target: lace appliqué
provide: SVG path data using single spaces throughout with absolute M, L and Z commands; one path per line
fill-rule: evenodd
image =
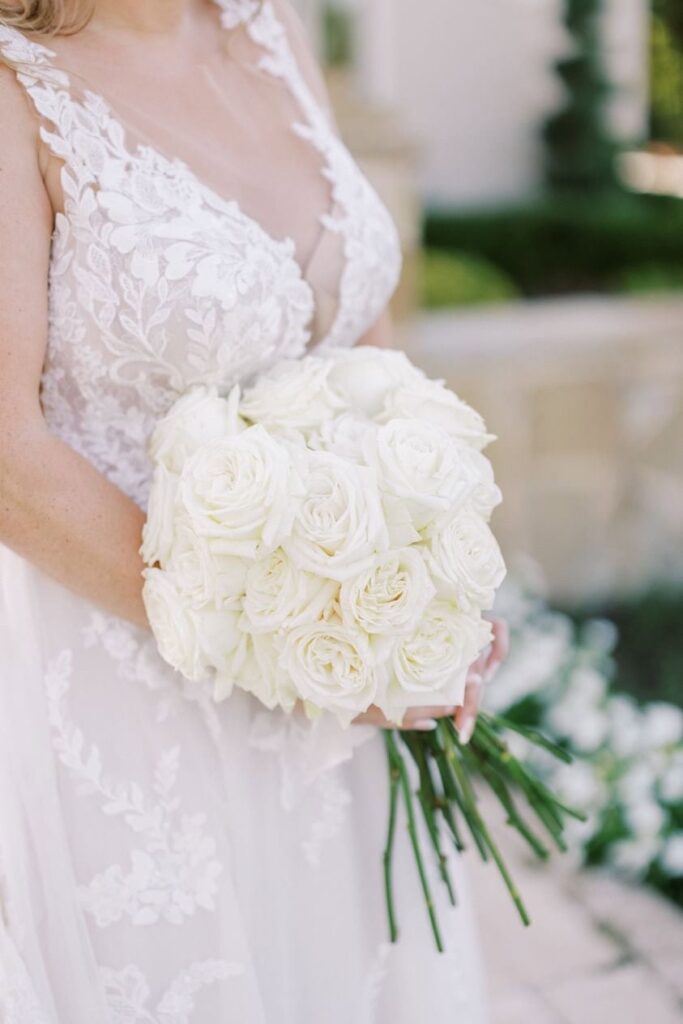
M 0 922 L 0 1020 L 5 1024 L 48 1024 L 48 1020 L 41 1008 L 25 967 L 13 945 L 2 933 L 2 926 Z
M 331 184 L 334 203 L 343 211 L 340 215 L 323 214 L 320 221 L 328 230 L 340 234 L 344 240 L 345 259 L 338 313 L 330 331 L 316 348 L 351 345 L 371 326 L 381 310 L 380 294 L 386 301 L 397 286 L 401 269 L 401 252 L 396 226 L 376 193 L 332 128 L 328 118 L 310 89 L 291 50 L 286 33 L 269 1 L 259 6 L 258 16 L 244 18 L 249 36 L 269 53 L 259 61 L 263 69 L 287 82 L 304 115 L 304 121 L 295 123 L 292 128 L 318 150 L 325 162 L 324 175 Z M 217 0 L 227 13 L 233 6 L 233 0 Z
M 205 814 L 184 814 L 176 791 L 180 752 L 176 746 L 163 753 L 155 767 L 150 792 L 146 794 L 137 782 L 115 782 L 104 773 L 99 748 L 94 745 L 87 746 L 82 731 L 69 720 L 65 701 L 73 666 L 73 654 L 65 649 L 48 666 L 45 681 L 55 750 L 82 794 L 96 796 L 105 815 L 120 817 L 135 836 L 138 846 L 130 851 L 130 866 L 112 865 L 79 889 L 80 902 L 99 927 L 106 927 L 127 917 L 133 925 L 149 925 L 161 920 L 177 925 L 201 909 L 214 910 L 218 879 L 224 867 L 216 858 L 216 842 L 205 830 Z
M 180 973 L 170 985 L 153 1011 L 149 1008 L 150 994 L 149 986 L 143 974 L 138 967 L 131 965 L 119 971 L 106 968 L 101 969 L 101 976 L 109 1009 L 108 1024 L 191 1024 L 195 1003 L 195 996 L 204 987 L 243 974 L 242 965 L 225 961 L 208 960 L 195 963 Z
M 297 262 L 292 239 L 276 240 L 233 201 L 224 200 L 199 180 L 184 163 L 143 145 L 128 149 L 123 128 L 102 98 L 86 89 L 76 98 L 66 75 L 49 64 L 55 53 L 7 26 L 0 26 L 0 50 L 20 66 L 19 77 L 41 118 L 41 138 L 60 161 L 65 210 L 56 220 L 50 267 L 48 348 L 42 383 L 43 407 L 50 429 L 95 464 L 100 471 L 143 506 L 146 500 L 151 472 L 145 445 L 156 420 L 184 390 L 197 383 L 214 384 L 223 389 L 252 376 L 279 356 L 300 357 L 309 343 L 316 299 Z M 375 320 L 397 284 L 401 253 L 392 219 L 337 136 L 301 74 L 283 28 L 268 0 L 217 0 L 226 28 L 241 24 L 264 53 L 259 66 L 287 83 L 304 116 L 292 128 L 321 153 L 339 214 L 322 214 L 322 224 L 343 236 L 345 257 L 337 315 L 321 345 L 352 345 Z
M 324 844 L 335 837 L 343 826 L 351 797 L 339 773 L 340 766 L 352 759 L 354 749 L 376 737 L 375 728 L 357 726 L 343 730 L 333 717 L 326 715 L 310 723 L 300 715 L 260 711 L 253 716 L 248 742 L 253 748 L 277 756 L 280 769 L 280 792 L 282 807 L 289 812 L 296 812 L 305 802 L 307 830 L 300 842 L 303 855 L 312 866 L 319 865 Z

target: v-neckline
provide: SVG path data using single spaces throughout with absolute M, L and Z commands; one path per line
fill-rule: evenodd
M 309 346 L 317 308 L 315 292 L 306 275 L 329 229 L 329 221 L 341 204 L 337 194 L 332 167 L 325 154 L 310 139 L 302 138 L 319 153 L 321 162 L 319 173 L 330 182 L 330 200 L 326 208 L 317 215 L 320 230 L 306 263 L 302 265 L 296 254 L 296 244 L 291 235 L 277 236 L 269 230 L 254 216 L 246 212 L 237 198 L 226 198 L 197 174 L 182 158 L 168 154 L 156 144 L 141 141 L 130 143 L 125 121 L 102 93 L 88 88 L 83 88 L 81 100 L 74 92 L 71 74 L 63 68 L 48 62 L 49 67 L 62 75 L 70 102 L 84 107 L 84 100 L 99 104 L 111 125 L 115 126 L 119 135 L 121 154 L 130 162 L 143 163 L 146 154 L 151 155 L 157 168 L 172 180 L 182 174 L 200 197 L 202 204 L 216 210 L 224 209 L 240 219 L 244 225 L 256 231 L 269 247 L 291 263 L 302 286 L 306 288 L 310 301 Z M 344 265 L 340 277 L 340 290 L 336 315 L 323 336 L 314 342 L 313 348 L 323 344 L 332 336 L 343 315 L 341 285 L 347 257 L 343 254 Z M 223 0 L 209 0 L 218 11 L 221 32 L 226 33 L 243 28 L 249 23 L 246 17 L 232 27 L 227 27 L 221 16 L 227 8 Z M 302 119 L 309 130 L 314 127 L 290 82 L 285 81 L 294 102 L 300 109 Z M 39 48 L 48 57 L 58 59 L 60 55 L 43 44 L 29 39 L 30 44 Z M 60 184 L 64 192 L 64 176 L 69 164 L 64 161 L 60 170 Z M 296 128 L 302 123 L 296 120 L 289 123 L 289 128 L 301 138 L 302 134 Z M 256 16 L 271 6 L 269 0 L 264 0 Z M 57 234 L 61 218 L 56 216 L 53 237 Z M 254 41 L 267 54 L 273 52 L 262 43 Z M 280 76 L 272 76 L 279 81 Z

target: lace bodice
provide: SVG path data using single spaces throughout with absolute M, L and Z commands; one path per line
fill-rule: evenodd
M 145 502 L 150 472 L 145 446 L 155 420 L 186 388 L 202 382 L 227 389 L 283 356 L 298 357 L 311 345 L 352 345 L 376 321 L 397 283 L 401 256 L 395 228 L 388 213 L 338 137 L 300 69 L 284 27 L 269 0 L 217 0 L 225 31 L 244 30 L 259 50 L 259 71 L 279 80 L 290 91 L 300 115 L 291 130 L 320 154 L 322 172 L 330 183 L 333 205 L 319 217 L 323 231 L 339 239 L 343 258 L 334 313 L 322 337 L 314 337 L 317 292 L 298 262 L 292 238 L 276 239 L 235 200 L 226 199 L 203 182 L 184 162 L 146 144 L 130 145 L 122 123 L 102 96 L 87 89 L 78 95 L 66 73 L 54 64 L 54 52 L 10 28 L 0 25 L 0 52 L 20 67 L 18 75 L 41 119 L 41 137 L 60 162 L 65 212 L 57 214 L 52 243 L 49 278 L 49 336 L 41 390 L 45 416 L 52 430 L 93 462 L 109 478 L 141 504 Z

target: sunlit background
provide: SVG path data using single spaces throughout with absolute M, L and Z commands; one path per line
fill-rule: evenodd
M 590 814 L 562 864 L 535 873 L 519 853 L 518 869 L 537 922 L 521 935 L 494 877 L 474 866 L 497 1024 L 626 1024 L 648 1018 L 657 1024 L 682 1020 L 683 878 L 683 416 L 683 1 L 672 0 L 301 0 L 300 7 L 323 58 L 341 132 L 396 216 L 404 247 L 404 275 L 394 306 L 402 344 L 433 376 L 441 376 L 482 411 L 499 440 L 490 452 L 506 499 L 494 522 L 512 573 L 503 608 L 513 624 L 513 654 L 509 666 L 490 689 L 489 702 L 550 732 L 579 756 L 573 768 L 555 774 L 554 783 Z

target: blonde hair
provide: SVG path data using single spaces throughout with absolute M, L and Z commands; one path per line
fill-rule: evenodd
M 4 24 L 29 33 L 38 33 L 48 36 L 75 33 L 86 25 L 92 15 L 93 0 L 15 0 L 11 3 L 0 1 L 0 24 Z

